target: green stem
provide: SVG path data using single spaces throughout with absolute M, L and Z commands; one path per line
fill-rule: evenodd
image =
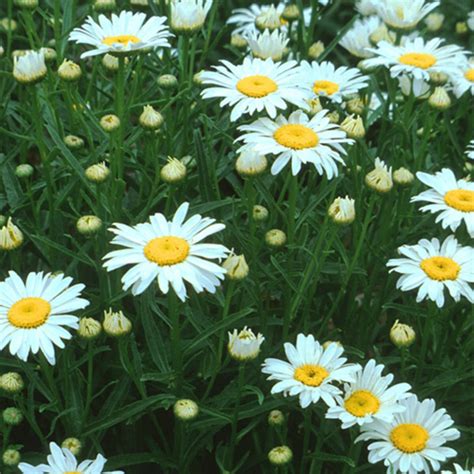
M 237 445 L 237 428 L 240 408 L 242 392 L 243 385 L 244 381 L 245 369 L 245 362 L 241 362 L 239 366 L 237 385 L 236 401 L 233 414 L 231 428 L 230 451 L 228 467 L 231 472 L 234 464 L 234 456 Z
M 181 396 L 183 373 L 182 364 L 181 341 L 181 333 L 179 309 L 176 292 L 170 287 L 168 295 L 168 310 L 170 315 L 171 327 L 172 355 L 175 378 L 175 388 L 177 397 Z

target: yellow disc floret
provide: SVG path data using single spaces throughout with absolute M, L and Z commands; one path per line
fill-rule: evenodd
M 298 124 L 289 124 L 279 127 L 274 133 L 274 139 L 282 146 L 296 150 L 312 148 L 318 145 L 319 141 L 318 135 L 310 128 L 306 126 Z
M 51 311 L 51 307 L 50 303 L 42 298 L 36 297 L 27 297 L 19 300 L 11 306 L 8 312 L 8 320 L 14 327 L 25 329 L 31 329 L 39 327 L 45 323 L 49 316 Z
M 377 413 L 380 407 L 380 402 L 378 398 L 370 392 L 365 390 L 358 390 L 351 394 L 351 395 L 344 403 L 347 411 L 354 416 L 359 417 L 363 417 L 367 415 Z
M 317 94 L 325 94 L 329 96 L 334 94 L 335 93 L 339 90 L 339 86 L 337 83 L 325 80 L 318 80 L 314 82 L 313 87 L 313 91 Z
M 468 81 L 473 82 L 474 82 L 474 68 L 469 68 L 464 74 L 464 76 Z
M 263 98 L 276 91 L 278 88 L 277 84 L 271 79 L 265 76 L 261 75 L 252 75 L 254 76 L 249 76 L 238 81 L 236 87 L 238 91 L 247 96 L 253 98 Z
M 327 377 L 328 377 L 329 373 L 325 368 L 319 365 L 311 364 L 305 364 L 295 369 L 294 374 L 294 378 L 299 381 L 308 386 L 315 387 L 320 386 Z
M 183 238 L 172 236 L 164 236 L 150 240 L 144 249 L 144 255 L 148 260 L 157 264 L 160 266 L 174 265 L 182 262 L 188 257 L 190 249 L 188 242 Z
M 405 453 L 410 454 L 419 452 L 425 449 L 429 436 L 427 430 L 419 424 L 400 424 L 391 431 L 390 436 L 390 440 L 397 449 Z
M 466 212 L 474 212 L 474 191 L 462 189 L 456 189 L 447 192 L 444 196 L 444 200 L 447 205 L 459 211 Z
M 137 37 L 133 35 L 118 35 L 114 36 L 110 36 L 104 37 L 101 42 L 109 46 L 113 46 L 113 45 L 118 43 L 124 45 L 122 46 L 126 46 L 130 43 L 139 43 L 140 41 L 141 40 Z
M 404 54 L 399 57 L 399 62 L 403 64 L 419 68 L 426 70 L 435 65 L 437 61 L 436 57 L 430 54 L 426 53 L 417 53 L 408 53 Z
M 433 257 L 427 258 L 421 261 L 420 266 L 423 271 L 427 274 L 427 276 L 433 280 L 441 281 L 452 280 L 456 280 L 461 269 L 460 265 L 452 259 L 447 257 L 439 256 L 435 256 Z

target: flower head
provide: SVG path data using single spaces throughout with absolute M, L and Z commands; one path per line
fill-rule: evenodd
M 231 357 L 239 361 L 244 361 L 256 359 L 260 352 L 260 347 L 264 340 L 265 339 L 262 334 L 255 335 L 253 331 L 246 326 L 239 333 L 236 328 L 232 333 L 228 332 L 229 339 L 228 346 L 228 350 Z
M 0 249 L 6 251 L 14 250 L 21 246 L 24 240 L 23 234 L 19 228 L 14 224 L 11 217 L 9 217 L 5 225 L 1 227 L 0 232 Z
M 376 7 L 377 13 L 384 22 L 392 28 L 403 29 L 413 29 L 425 16 L 439 5 L 439 1 L 427 2 L 424 0 L 380 0 Z
M 191 34 L 201 29 L 204 24 L 207 15 L 212 5 L 212 0 L 171 0 L 171 28 L 178 33 Z
M 28 51 L 25 55 L 18 57 L 14 57 L 14 61 L 13 76 L 18 82 L 26 84 L 33 84 L 43 79 L 47 73 L 47 68 L 45 62 L 45 57 L 43 52 Z

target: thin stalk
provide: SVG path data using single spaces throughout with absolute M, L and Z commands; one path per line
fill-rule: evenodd
M 237 428 L 241 401 L 242 391 L 244 381 L 245 369 L 245 362 L 241 362 L 239 366 L 237 385 L 236 403 L 235 404 L 234 411 L 232 419 L 231 432 L 230 447 L 230 451 L 228 467 L 231 472 L 234 464 L 234 456 L 237 445 Z
M 183 377 L 182 355 L 181 350 L 181 333 L 179 307 L 176 294 L 173 289 L 170 289 L 168 295 L 168 310 L 170 315 L 171 327 L 172 355 L 173 364 L 175 376 L 175 388 L 177 397 L 181 396 Z

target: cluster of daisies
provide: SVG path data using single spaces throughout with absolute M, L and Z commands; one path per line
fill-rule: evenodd
M 343 349 L 336 341 L 323 346 L 311 335 L 298 334 L 296 344 L 284 343 L 284 349 L 288 361 L 271 358 L 265 359 L 262 372 L 269 375 L 268 379 L 277 381 L 270 391 L 275 394 L 281 393 L 286 396 L 298 396 L 301 407 L 307 408 L 321 399 L 328 407 L 326 418 L 340 420 L 342 429 L 358 426 L 361 432 L 356 441 L 370 441 L 368 460 L 374 464 L 383 461 L 388 473 L 409 473 L 439 471 L 441 463 L 457 455 L 454 449 L 444 446 L 447 442 L 459 438 L 460 432 L 453 427 L 454 422 L 444 409 L 437 409 L 434 400 L 428 399 L 421 401 L 410 392 L 411 386 L 406 383 L 392 384 L 394 378 L 392 374 L 383 375 L 384 366 L 371 359 L 364 366 L 348 363 L 346 358 L 342 357 Z M 343 390 L 338 386 L 343 383 Z

